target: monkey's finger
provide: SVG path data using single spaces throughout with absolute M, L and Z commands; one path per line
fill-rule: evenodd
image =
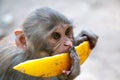
M 70 71 L 69 76 L 74 76 L 77 75 L 80 71 L 80 57 L 79 59 L 78 55 L 75 50 L 74 48 L 74 46 L 71 50 L 70 54 L 72 62 L 72 65 Z M 75 75 L 74 75 L 74 74 L 75 74 Z
M 68 76 L 69 75 L 71 71 L 69 71 L 63 70 L 63 74 L 66 76 Z
M 98 36 L 90 30 L 89 29 L 85 29 L 81 32 L 81 36 L 86 36 L 88 39 L 90 43 L 90 47 L 92 50 L 95 46 L 98 39 Z
M 82 42 L 85 41 L 89 40 L 88 39 L 87 36 L 82 36 L 81 38 L 80 36 L 78 40 Z
M 70 54 L 73 64 L 74 67 L 74 64 L 79 64 L 80 63 L 80 59 L 77 53 L 76 52 L 74 46 L 71 50 Z
M 72 62 L 77 61 L 79 61 L 80 60 L 78 54 L 77 55 L 76 51 L 74 47 L 72 49 L 71 47 L 70 54 L 70 55 Z
M 81 37 L 77 37 L 74 42 L 74 45 L 78 45 L 83 42 L 85 41 L 89 41 L 88 40 L 87 36 L 79 36 Z
M 68 78 L 69 80 L 73 80 L 75 77 L 79 75 L 80 71 L 80 63 L 76 61 L 74 61 L 74 62 L 69 73 Z

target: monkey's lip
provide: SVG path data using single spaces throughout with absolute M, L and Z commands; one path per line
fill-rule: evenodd
M 65 50 L 62 51 L 58 53 L 60 54 L 63 53 L 69 53 L 69 49 Z

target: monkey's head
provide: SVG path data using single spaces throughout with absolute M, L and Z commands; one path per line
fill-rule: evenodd
M 24 22 L 22 26 L 23 29 L 21 30 L 17 30 L 15 33 L 17 37 L 16 39 L 16 43 L 18 47 L 26 51 L 29 50 L 33 52 L 34 53 L 36 53 L 40 51 L 44 51 L 48 52 L 52 53 L 50 52 L 57 54 L 56 53 L 68 52 L 69 50 L 73 45 L 73 31 L 72 27 L 73 27 L 70 21 L 64 16 L 58 12 L 52 9 L 48 8 L 42 8 L 38 9 L 32 12 Z M 50 54 L 52 55 L 54 54 Z

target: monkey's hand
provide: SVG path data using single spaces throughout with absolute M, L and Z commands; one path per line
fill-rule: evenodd
M 98 38 L 98 36 L 90 30 L 89 29 L 86 29 L 82 30 L 80 34 L 75 38 L 74 45 L 77 45 L 83 42 L 84 41 L 89 41 L 90 43 L 90 47 L 92 50 L 95 46 L 97 42 Z
M 69 72 L 68 75 L 67 80 L 73 80 L 74 79 L 79 75 L 80 71 L 80 59 L 77 53 L 76 52 L 74 46 L 70 51 L 70 55 L 72 63 L 72 65 L 70 71 L 67 72 Z
M 72 63 L 72 65 L 69 71 L 63 71 L 62 79 L 61 77 L 60 80 L 73 80 L 74 79 L 79 75 L 80 71 L 80 60 L 78 54 L 76 52 L 74 47 L 70 49 L 70 55 Z

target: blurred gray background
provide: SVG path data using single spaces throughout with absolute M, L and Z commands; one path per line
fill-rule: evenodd
M 120 0 L 0 0 L 0 38 L 9 34 L 14 31 L 15 28 L 19 28 L 27 15 L 34 9 L 36 8 L 43 7 L 50 7 L 57 10 L 72 20 L 76 28 L 74 29 L 75 35 L 79 33 L 83 28 L 87 27 L 89 28 L 97 34 L 99 35 L 99 38 L 98 43 L 96 47 L 92 52 L 90 56 L 87 60 L 81 67 L 81 74 L 74 80 L 120 80 L 120 69 L 119 71 L 120 65 L 120 41 L 119 43 L 120 37 Z

